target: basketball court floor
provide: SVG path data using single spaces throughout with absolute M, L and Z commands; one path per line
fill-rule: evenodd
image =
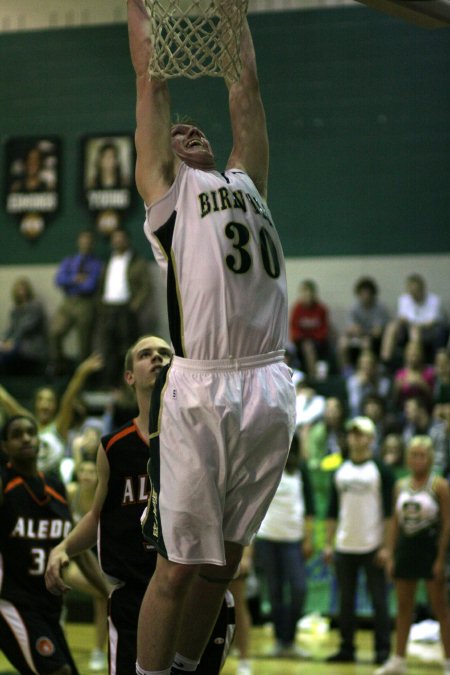
M 372 636 L 370 631 L 359 631 L 358 636 L 358 663 L 337 665 L 324 663 L 326 656 L 336 650 L 338 643 L 338 634 L 333 630 L 321 637 L 304 636 L 299 641 L 300 646 L 311 653 L 311 659 L 306 661 L 271 658 L 267 656 L 272 646 L 271 630 L 270 625 L 252 628 L 250 653 L 252 666 L 252 675 L 372 675 L 376 667 L 372 663 L 371 642 Z M 90 675 L 88 664 L 93 644 L 93 629 L 90 623 L 72 623 L 67 626 L 68 639 L 81 675 Z M 408 658 L 408 675 L 437 675 L 442 672 L 440 644 L 414 646 L 414 654 Z M 229 656 L 221 675 L 236 675 L 237 659 L 233 656 Z M 4 657 L 0 652 L 0 675 L 12 675 L 16 673 L 9 665 Z

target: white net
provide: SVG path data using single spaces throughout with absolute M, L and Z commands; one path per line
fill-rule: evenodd
M 204 75 L 222 77 L 230 81 L 238 79 L 241 69 L 239 50 L 242 23 L 247 11 L 248 0 L 145 0 L 146 9 L 150 18 L 150 36 L 153 46 L 153 51 L 149 66 L 149 74 L 151 78 L 165 78 L 185 77 L 194 79 Z

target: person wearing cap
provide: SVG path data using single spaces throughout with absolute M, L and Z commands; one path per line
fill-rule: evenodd
M 385 571 L 387 556 L 385 541 L 390 525 L 394 476 L 389 468 L 373 456 L 372 447 L 375 436 L 375 426 L 370 418 L 360 416 L 348 421 L 347 428 L 349 458 L 342 463 L 332 477 L 327 519 L 327 544 L 324 550 L 324 557 L 327 564 L 334 560 L 340 598 L 338 619 L 341 641 L 338 652 L 328 657 L 327 661 L 336 663 L 355 662 L 354 634 L 356 625 L 355 602 L 359 569 L 364 569 L 373 607 L 375 642 L 375 663 L 383 664 L 390 650 L 390 619 L 388 609 L 387 581 Z

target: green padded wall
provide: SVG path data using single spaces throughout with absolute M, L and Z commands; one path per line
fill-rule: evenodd
M 266 106 L 271 146 L 270 204 L 288 256 L 327 256 L 441 252 L 449 250 L 450 176 L 450 29 L 431 31 L 411 26 L 364 7 L 262 14 L 250 16 L 258 58 L 261 85 Z M 0 111 L 2 150 L 0 180 L 4 183 L 4 143 L 9 136 L 58 134 L 63 140 L 63 180 L 60 211 L 37 242 L 27 242 L 19 233 L 16 221 L 5 213 L 2 198 L 0 262 L 12 264 L 55 263 L 72 250 L 76 232 L 92 222 L 80 199 L 80 141 L 83 135 L 134 131 L 134 78 L 129 60 L 126 25 L 0 34 Z M 230 141 L 225 88 L 221 80 L 205 78 L 197 81 L 175 80 L 171 85 L 173 108 L 199 119 L 214 143 L 220 165 L 226 160 Z M 142 230 L 143 209 L 137 194 L 126 222 L 137 246 L 145 245 Z

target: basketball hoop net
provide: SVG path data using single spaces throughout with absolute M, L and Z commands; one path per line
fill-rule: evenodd
M 145 0 L 145 4 L 150 20 L 150 36 L 153 48 L 148 70 L 150 77 L 167 79 L 178 77 L 193 79 L 206 75 L 221 77 L 233 82 L 239 78 L 242 65 L 240 59 L 240 40 L 242 23 L 247 11 L 248 0 Z

